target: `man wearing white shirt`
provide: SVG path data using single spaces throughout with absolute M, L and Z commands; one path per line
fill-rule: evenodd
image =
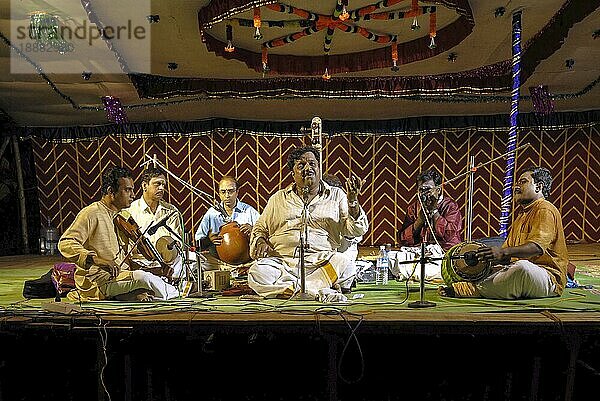
M 166 190 L 166 178 L 164 172 L 158 168 L 148 167 L 142 174 L 142 188 L 143 192 L 141 197 L 132 202 L 130 207 L 125 209 L 134 219 L 142 232 L 146 232 L 146 236 L 149 238 L 152 245 L 156 246 L 158 240 L 162 237 L 167 236 L 177 241 L 179 239 L 169 230 L 172 230 L 179 238 L 184 239 L 184 227 L 182 215 L 175 206 L 163 200 Z M 174 270 L 173 277 L 180 277 L 182 270 L 181 258 L 177 256 L 176 260 L 168 261 L 172 266 Z M 165 218 L 167 218 L 164 224 L 159 227 L 155 232 L 151 234 L 146 231 L 150 227 L 161 221 Z
M 305 295 L 324 302 L 345 301 L 346 297 L 339 291 L 344 288 L 348 290 L 356 272 L 354 262 L 349 260 L 347 256 L 337 251 L 342 236 L 357 238 L 368 231 L 368 220 L 366 214 L 359 204 L 358 197 L 364 181 L 352 173 L 346 184 L 346 191 L 329 185 L 321 179 L 318 152 L 313 146 L 293 149 L 288 156 L 288 164 L 294 183 L 272 195 L 252 232 L 250 254 L 255 260 L 248 271 L 248 284 L 259 296 L 289 298 L 301 290 L 299 247 L 302 232 L 309 247 L 305 251 Z

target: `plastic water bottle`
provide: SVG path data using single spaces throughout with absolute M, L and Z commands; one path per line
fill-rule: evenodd
M 383 244 L 380 248 L 379 255 L 377 259 L 376 266 L 376 285 L 388 285 L 388 270 L 389 266 L 388 255 L 386 251 L 386 248 Z

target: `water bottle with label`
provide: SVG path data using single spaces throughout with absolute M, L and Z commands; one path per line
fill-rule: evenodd
M 388 285 L 388 270 L 389 266 L 388 255 L 386 251 L 386 248 L 383 244 L 380 249 L 376 264 L 376 285 Z

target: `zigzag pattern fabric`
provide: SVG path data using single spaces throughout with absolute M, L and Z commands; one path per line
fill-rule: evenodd
M 141 166 L 145 154 L 154 155 L 173 173 L 205 192 L 216 195 L 216 182 L 224 175 L 233 175 L 239 178 L 241 199 L 262 211 L 270 195 L 292 181 L 286 165 L 287 156 L 291 147 L 301 145 L 304 138 L 225 133 L 200 136 L 161 136 L 145 138 L 107 137 L 87 142 L 54 143 L 34 138 L 33 147 L 37 174 L 41 221 L 46 223 L 48 216 L 61 233 L 65 230 L 80 209 L 100 197 L 100 174 L 109 165 L 122 165 L 132 170 L 139 197 Z M 371 229 L 362 241 L 363 246 L 395 242 L 395 233 L 401 226 L 407 205 L 415 200 L 417 172 L 436 166 L 447 180 L 467 171 L 470 154 L 475 155 L 476 166 L 502 154 L 506 150 L 507 132 L 479 132 L 473 128 L 464 130 L 423 135 L 385 136 L 342 135 L 328 138 L 323 145 L 323 170 L 344 180 L 352 172 L 367 180 L 360 200 L 369 217 Z M 519 152 L 516 162 L 516 171 L 531 164 L 542 165 L 550 169 L 554 177 L 552 200 L 561 212 L 567 241 L 600 241 L 600 188 L 595 183 L 600 182 L 600 135 L 597 127 L 552 131 L 521 131 L 519 145 L 529 143 L 533 145 Z M 498 235 L 500 209 L 505 161 L 501 159 L 477 170 L 474 182 L 473 239 Z M 168 201 L 178 206 L 183 214 L 188 232 L 195 231 L 208 205 L 173 179 L 169 179 Z M 463 216 L 467 216 L 468 175 L 445 185 L 445 192 L 461 204 Z

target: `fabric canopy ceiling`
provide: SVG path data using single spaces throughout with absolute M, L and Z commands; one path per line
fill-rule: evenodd
M 596 84 L 600 75 L 599 0 L 557 0 L 490 3 L 482 0 L 450 0 L 438 2 L 416 2 L 420 11 L 414 15 L 422 29 L 412 30 L 414 5 L 411 0 L 382 2 L 349 0 L 347 8 L 351 17 L 342 24 L 338 21 L 340 0 L 283 2 L 234 0 L 192 1 L 149 1 L 130 17 L 149 32 L 148 47 L 125 43 L 118 46 L 106 40 L 96 40 L 85 55 L 57 55 L 51 60 L 19 48 L 14 26 L 28 27 L 32 7 L 58 17 L 59 24 L 75 29 L 84 23 L 89 27 L 118 25 L 124 14 L 125 2 L 73 0 L 54 1 L 51 7 L 38 0 L 9 1 L 0 1 L 0 120 L 20 127 L 79 127 L 108 124 L 101 98 L 110 95 L 120 99 L 131 123 L 220 119 L 261 122 L 307 122 L 316 114 L 326 121 L 391 121 L 430 116 L 463 116 L 508 114 L 509 104 L 512 12 L 522 10 L 523 42 L 521 112 L 533 112 L 529 88 L 545 84 L 554 98 L 557 112 L 580 112 L 598 109 L 600 92 Z M 325 28 L 309 33 L 308 28 L 337 20 L 333 35 Z M 254 17 L 260 9 L 262 39 L 255 39 Z M 435 10 L 435 48 L 430 49 L 432 6 Z M 229 26 L 235 50 L 232 54 L 224 51 Z M 394 42 L 397 47 L 397 71 L 392 71 Z M 323 67 L 329 67 L 330 80 L 321 78 Z M 263 69 L 265 47 L 269 69 Z M 590 118 L 598 113 L 579 114 Z M 574 60 L 568 69 L 566 60 Z

